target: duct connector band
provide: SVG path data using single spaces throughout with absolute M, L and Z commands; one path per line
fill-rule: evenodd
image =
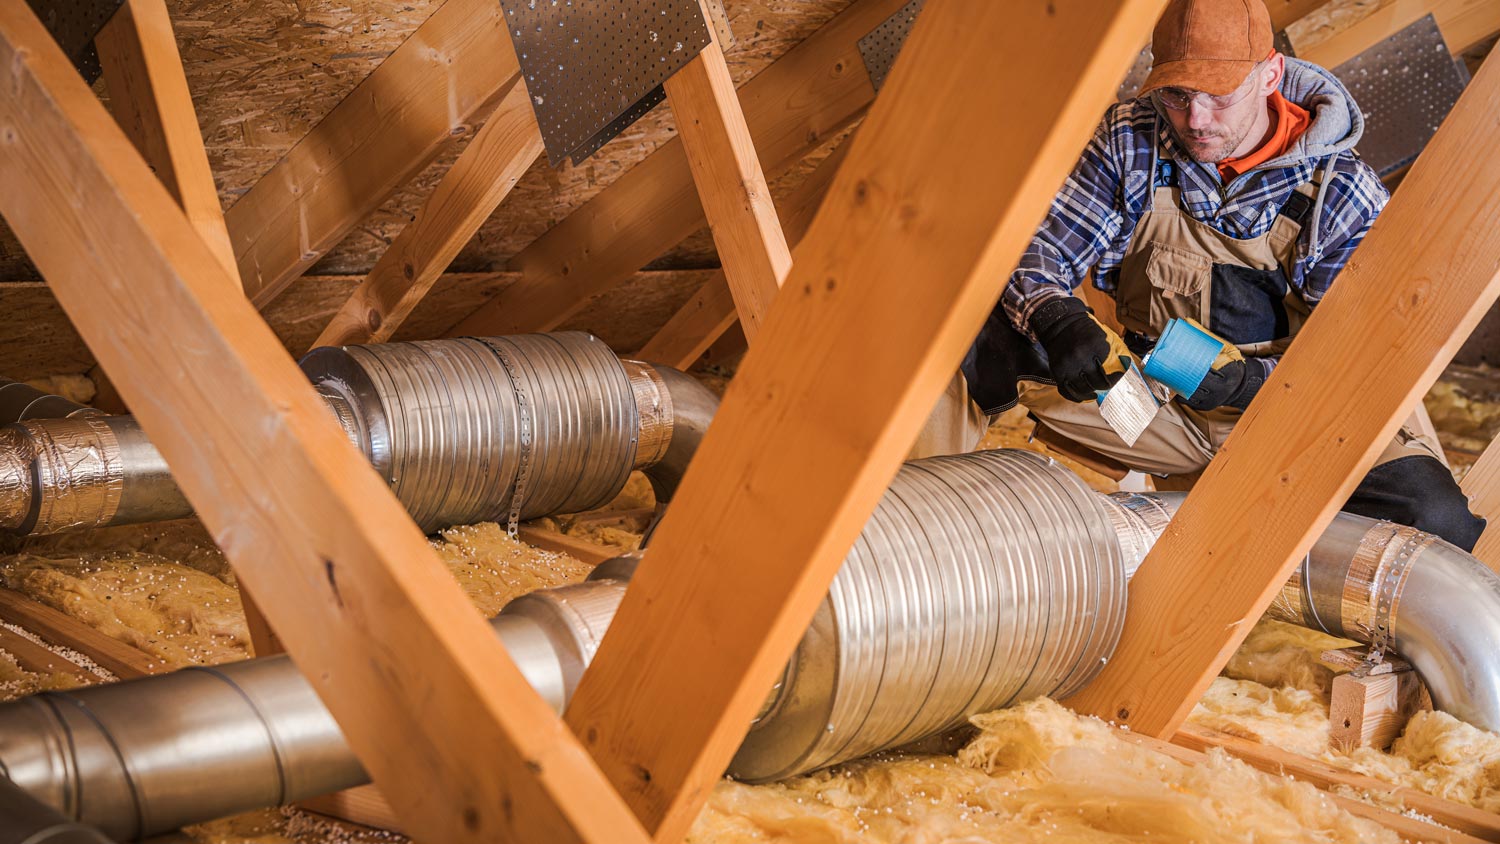
M 1500 621 L 1500 576 L 1471 555 L 1437 537 L 1414 528 L 1341 512 L 1323 533 L 1269 606 L 1267 616 L 1371 645 L 1371 659 L 1379 659 L 1389 649 L 1411 663 L 1429 689 L 1436 708 L 1486 730 L 1500 731 Z M 1185 496 L 1180 493 L 1119 493 L 1105 498 L 1117 509 L 1116 518 L 1131 569 L 1139 565 Z

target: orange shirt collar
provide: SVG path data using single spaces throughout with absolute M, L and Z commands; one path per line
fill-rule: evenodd
M 1275 128 L 1270 137 L 1260 147 L 1243 157 L 1226 159 L 1217 165 L 1222 178 L 1226 182 L 1262 164 L 1286 153 L 1304 133 L 1311 121 L 1308 111 L 1284 98 L 1277 90 L 1267 100 Z

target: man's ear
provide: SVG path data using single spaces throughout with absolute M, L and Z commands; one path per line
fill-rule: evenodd
M 1277 51 L 1267 62 L 1262 74 L 1261 94 L 1268 95 L 1280 88 L 1285 70 L 1284 56 Z

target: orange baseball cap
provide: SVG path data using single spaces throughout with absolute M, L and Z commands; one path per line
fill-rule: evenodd
M 1273 34 L 1269 13 L 1262 0 L 1171 0 L 1155 28 L 1152 43 L 1153 65 L 1150 73 L 1138 96 L 1162 87 L 1179 87 L 1217 95 L 1231 94 L 1243 83 L 1256 63 L 1268 57 L 1274 49 Z

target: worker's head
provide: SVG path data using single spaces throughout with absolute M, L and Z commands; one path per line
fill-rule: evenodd
M 1150 94 L 1169 118 L 1175 138 L 1195 161 L 1216 162 L 1250 152 L 1270 123 L 1266 99 L 1279 88 L 1284 71 L 1284 59 L 1274 51 L 1269 13 L 1261 0 L 1172 0 L 1155 28 L 1152 45 L 1153 67 L 1140 94 Z

